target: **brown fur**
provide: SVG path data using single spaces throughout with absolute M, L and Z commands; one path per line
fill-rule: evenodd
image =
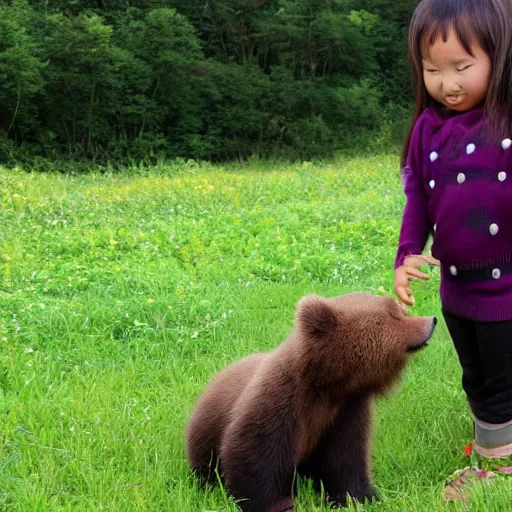
M 213 477 L 217 463 L 223 481 L 244 512 L 278 512 L 293 508 L 293 488 L 295 471 L 311 477 L 317 483 L 322 481 L 329 500 L 345 505 L 348 493 L 354 500 L 374 499 L 375 492 L 371 484 L 370 463 L 371 412 L 373 397 L 389 388 L 401 373 L 411 352 L 423 346 L 433 333 L 435 317 L 406 317 L 392 298 L 364 293 L 354 293 L 328 299 L 313 295 L 304 298 L 298 303 L 295 329 L 286 341 L 270 352 L 249 356 L 230 365 L 216 376 L 199 400 L 188 426 L 186 436 L 187 457 L 194 472 L 205 479 Z

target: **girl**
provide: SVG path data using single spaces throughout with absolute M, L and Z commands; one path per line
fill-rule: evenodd
M 402 165 L 406 201 L 395 265 L 394 284 L 396 295 L 405 304 L 414 305 L 410 280 L 429 278 L 418 268 L 426 264 L 440 264 L 441 283 L 440 290 L 443 313 L 463 370 L 463 387 L 467 395 L 474 423 L 476 453 L 485 458 L 512 457 L 512 56 L 512 2 L 508 0 L 421 0 L 414 12 L 409 31 L 409 51 L 416 81 L 416 108 L 413 126 L 405 144 Z M 432 253 L 435 258 L 421 255 L 429 235 L 433 237 Z

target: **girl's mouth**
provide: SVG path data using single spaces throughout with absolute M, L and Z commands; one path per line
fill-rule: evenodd
M 463 96 L 462 94 L 460 95 L 449 95 L 445 97 L 447 104 L 451 105 L 451 106 L 460 104 L 463 100 Z

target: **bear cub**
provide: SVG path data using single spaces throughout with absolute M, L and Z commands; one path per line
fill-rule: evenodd
M 328 501 L 341 506 L 346 505 L 347 495 L 356 500 L 374 499 L 376 494 L 371 482 L 370 449 L 372 402 L 375 396 L 390 388 L 406 365 L 409 355 L 426 345 L 433 333 L 436 323 L 435 317 L 407 317 L 393 298 L 365 293 L 351 293 L 328 299 L 315 295 L 308 295 L 299 301 L 296 313 L 296 325 L 288 339 L 272 351 L 248 356 L 228 366 L 215 377 L 198 401 L 186 430 L 186 452 L 192 471 L 204 481 L 215 480 L 216 467 L 224 484 L 243 512 L 281 512 L 293 509 L 293 486 L 296 472 L 311 478 L 316 486 L 322 481 Z

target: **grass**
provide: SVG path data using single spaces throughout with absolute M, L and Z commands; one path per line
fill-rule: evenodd
M 184 426 L 195 400 L 213 373 L 243 355 L 273 347 L 289 333 L 297 300 L 309 291 L 329 296 L 355 290 L 392 294 L 392 268 L 403 200 L 395 157 L 374 157 L 314 165 L 310 163 L 284 166 L 257 163 L 241 168 L 182 163 L 119 175 L 70 175 L 27 173 L 17 170 L 0 170 L 0 486 L 0 511 L 233 511 L 237 509 L 218 487 L 206 493 L 198 489 L 188 472 L 183 445 Z M 460 380 L 460 371 L 446 328 L 441 324 L 430 347 L 414 358 L 397 390 L 377 405 L 373 461 L 375 481 L 384 501 L 363 508 L 371 512 L 464 510 L 459 504 L 444 504 L 440 499 L 444 478 L 464 463 L 462 452 L 472 433 Z M 478 486 L 467 510 L 490 512 L 510 509 L 512 484 L 491 482 Z M 437 294 L 438 278 L 434 272 L 432 281 L 416 284 L 416 314 L 440 314 Z M 296 511 L 327 510 L 306 482 L 300 482 Z

